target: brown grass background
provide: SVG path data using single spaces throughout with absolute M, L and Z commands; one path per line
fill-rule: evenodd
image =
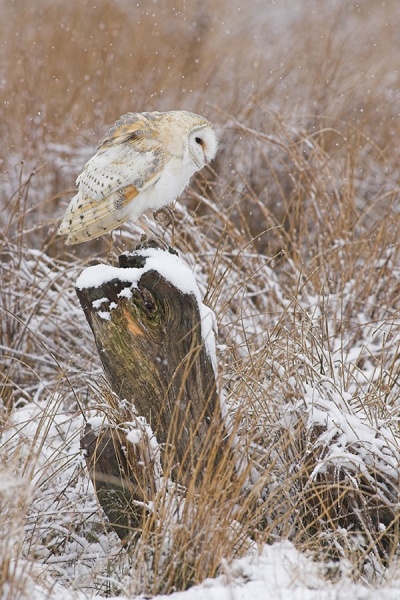
M 48 205 L 45 200 L 74 188 L 74 179 L 107 127 L 126 111 L 185 109 L 202 113 L 215 123 L 220 140 L 219 154 L 213 167 L 219 175 L 218 194 L 227 203 L 237 202 L 238 193 L 252 234 L 260 234 L 265 228 L 265 220 L 250 197 L 253 193 L 288 229 L 302 199 L 293 192 L 296 167 L 281 147 L 305 134 L 313 137 L 331 157 L 348 155 L 343 170 L 350 166 L 362 186 L 362 199 L 371 203 L 390 177 L 386 192 L 398 183 L 393 169 L 398 157 L 398 62 L 400 9 L 395 0 L 384 3 L 370 0 L 360 3 L 332 0 L 323 3 L 253 0 L 242 6 L 239 1 L 145 1 L 53 2 L 29 1 L 1 3 L 0 157 L 5 193 L 3 205 L 21 182 L 29 178 L 29 185 L 40 190 L 30 214 L 34 223 L 45 226 L 36 244 L 57 227 L 51 216 L 60 217 L 69 195 Z M 260 151 L 260 144 L 243 127 L 270 135 L 267 161 Z M 372 155 L 372 164 L 357 165 L 361 153 Z M 264 235 L 257 244 L 264 251 L 268 243 Z M 386 170 L 388 177 L 377 177 L 377 162 L 382 173 Z M 306 159 L 307 146 L 297 152 Z M 40 176 L 30 176 L 39 168 Z
M 350 1 L 302 2 L 252 0 L 242 7 L 241 2 L 180 0 L 172 3 L 166 0 L 133 2 L 127 0 L 90 2 L 29 1 L 1 2 L 0 56 L 1 60 L 0 107 L 3 170 L 12 167 L 19 158 L 41 161 L 41 154 L 49 145 L 58 144 L 75 147 L 94 146 L 106 127 L 126 111 L 184 109 L 200 112 L 216 123 L 222 141 L 217 165 L 227 171 L 234 154 L 248 157 L 248 151 L 227 115 L 248 126 L 270 132 L 271 126 L 264 110 L 254 110 L 256 105 L 274 111 L 293 125 L 306 127 L 310 134 L 324 126 L 346 130 L 350 128 L 370 137 L 393 158 L 397 151 L 398 94 L 399 8 L 395 0 L 384 2 L 366 0 L 358 4 Z M 336 143 L 327 131 L 324 143 Z

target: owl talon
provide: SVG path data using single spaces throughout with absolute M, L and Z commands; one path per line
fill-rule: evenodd
M 168 250 L 170 246 L 158 237 L 153 235 L 149 236 L 145 234 L 142 234 L 140 243 L 136 246 L 135 250 L 142 250 L 150 248 Z
M 173 223 L 174 219 L 174 214 L 172 210 L 169 206 L 165 206 L 153 212 L 153 216 L 156 221 L 160 221 L 159 216 L 160 215 L 162 214 L 167 220 L 164 224 L 165 229 L 166 228 L 168 227 Z

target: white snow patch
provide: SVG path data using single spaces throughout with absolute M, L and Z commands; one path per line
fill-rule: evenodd
M 209 358 L 210 358 L 216 379 L 217 379 L 217 373 L 216 344 L 216 340 L 218 333 L 216 318 L 214 313 L 211 309 L 200 302 L 199 306 L 201 318 L 202 338 L 205 343 Z
M 93 430 L 98 432 L 103 426 L 108 424 L 108 420 L 104 414 L 100 416 L 94 416 L 90 417 L 87 421 L 87 424 L 89 424 Z
M 104 320 L 112 321 L 111 320 L 111 316 L 110 312 L 106 311 L 98 311 L 98 316 Z
M 350 578 L 351 566 L 349 564 L 349 576 L 344 575 L 339 582 L 334 583 L 323 577 L 322 565 L 303 553 L 300 553 L 288 540 L 272 545 L 264 546 L 260 555 L 249 555 L 225 565 L 225 573 L 214 579 L 207 579 L 201 584 L 182 592 L 176 592 L 170 595 L 160 595 L 155 597 L 159 600 L 296 600 L 399 600 L 400 587 L 395 586 L 377 589 L 354 583 Z M 119 600 L 125 600 L 126 597 L 119 596 Z M 134 597 L 139 600 L 140 596 Z
M 133 276 L 128 271 L 136 271 L 136 269 L 122 269 L 118 267 L 115 267 L 102 264 L 98 264 L 84 270 L 78 278 L 75 285 L 77 289 L 81 290 L 87 288 L 97 288 L 114 279 L 130 282 Z
M 103 298 L 95 300 L 92 303 L 92 307 L 96 309 L 101 307 L 100 306 L 104 303 L 106 303 L 108 302 L 108 298 L 107 297 L 103 297 Z
M 118 293 L 118 298 L 125 298 L 129 301 L 132 297 L 132 288 L 137 287 L 135 286 L 137 285 L 133 283 L 131 287 L 131 288 L 125 288 Z
M 133 429 L 128 432 L 128 433 L 126 437 L 127 440 L 134 445 L 139 443 L 142 439 L 143 432 L 139 429 Z

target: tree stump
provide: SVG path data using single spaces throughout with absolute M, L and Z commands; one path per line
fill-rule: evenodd
M 86 464 L 91 477 L 98 500 L 108 518 L 109 523 L 123 542 L 132 539 L 134 532 L 139 529 L 147 518 L 149 513 L 147 506 L 148 500 L 154 496 L 154 473 L 151 463 L 146 460 L 141 448 L 129 443 L 124 432 L 116 427 L 104 426 L 95 429 L 88 423 L 85 428 L 84 435 L 81 439 L 81 447 L 85 452 Z
M 205 471 L 217 463 L 221 452 L 222 422 L 217 391 L 215 357 L 215 342 L 212 327 L 212 313 L 201 304 L 199 292 L 191 271 L 183 265 L 176 255 L 163 250 L 151 248 L 120 255 L 118 268 L 100 265 L 86 269 L 77 281 L 76 290 L 80 302 L 93 333 L 104 371 L 112 389 L 119 398 L 132 406 L 132 411 L 144 418 L 151 427 L 161 448 L 161 463 L 164 475 L 185 486 L 200 484 Z M 97 492 L 110 484 L 109 471 L 114 475 L 122 473 L 124 494 L 128 488 L 136 500 L 144 501 L 153 488 L 133 460 L 125 467 L 119 451 L 127 441 L 115 441 L 115 436 L 108 430 L 106 447 L 89 429 L 82 441 L 92 479 L 97 482 Z M 107 460 L 100 457 L 107 448 Z

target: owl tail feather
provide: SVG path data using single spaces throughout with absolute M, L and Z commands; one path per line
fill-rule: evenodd
M 72 245 L 77 244 L 94 239 L 104 234 L 113 230 L 121 225 L 129 219 L 129 215 L 118 215 L 118 213 L 112 213 L 100 221 L 98 221 L 87 227 L 78 230 L 70 231 L 67 227 L 63 228 L 61 223 L 58 233 L 60 235 L 67 233 L 67 237 L 65 241 L 65 245 Z
M 66 245 L 78 244 L 98 237 L 120 226 L 130 218 L 130 211 L 128 205 L 116 211 L 114 205 L 114 194 L 103 200 L 101 203 L 88 199 L 83 202 L 79 193 L 72 200 L 58 230 L 58 235 L 67 235 L 65 242 Z

